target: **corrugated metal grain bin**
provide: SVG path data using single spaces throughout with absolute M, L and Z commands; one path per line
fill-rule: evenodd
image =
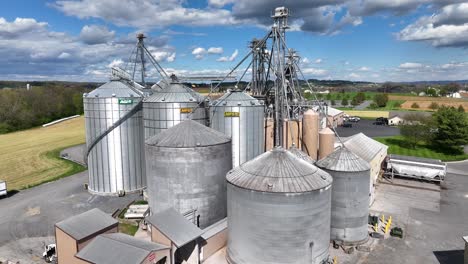
M 232 264 L 310 263 L 318 264 L 327 259 L 330 239 L 330 218 L 332 178 L 329 174 L 282 148 L 275 148 L 234 169 L 227 174 L 228 188 L 228 235 L 227 260 Z
M 183 214 L 191 210 L 196 210 L 200 227 L 204 228 L 226 217 L 226 188 L 225 175 L 232 167 L 231 141 L 228 137 L 221 133 L 194 121 L 187 120 L 150 138 L 146 142 L 146 162 L 149 203 L 152 213 L 156 213 L 171 207 L 175 208 L 179 213 Z
M 331 221 L 331 239 L 345 242 L 345 244 L 359 244 L 368 240 L 368 230 L 369 198 L 370 200 L 369 187 L 370 167 L 368 163 L 347 149 L 341 147 L 334 152 L 323 159 L 318 161 L 316 165 L 329 173 L 333 178 Z
M 86 128 L 86 141 L 89 152 L 87 159 L 88 163 L 89 179 L 88 191 L 103 195 L 116 195 L 120 192 L 137 192 L 146 186 L 146 180 L 144 176 L 144 152 L 143 123 L 141 107 L 142 93 L 129 82 L 122 80 L 112 80 L 83 96 L 85 122 Z

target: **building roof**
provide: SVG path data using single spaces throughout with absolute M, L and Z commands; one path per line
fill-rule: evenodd
M 169 247 L 159 244 L 135 238 L 135 237 L 120 233 L 115 233 L 111 234 L 106 234 L 98 236 L 87 245 L 79 252 L 75 256 L 92 263 L 105 264 L 141 264 L 152 252 L 160 250 L 168 249 Z
M 371 170 L 370 169 L 369 163 L 365 161 L 349 150 L 345 147 L 340 147 L 325 158 L 315 162 L 318 167 L 332 171 L 349 172 L 358 172 Z
M 161 132 L 146 140 L 146 144 L 148 145 L 160 147 L 181 148 L 188 148 L 208 146 L 230 143 L 231 139 L 222 133 L 192 120 L 187 120 Z
M 335 108 L 333 108 L 329 106 L 327 106 L 327 112 L 329 116 L 336 116 L 342 113 L 344 112 Z
M 164 89 L 154 92 L 151 96 L 144 99 L 144 102 L 153 102 L 157 103 L 159 102 L 163 103 L 180 102 L 200 102 L 204 100 L 204 97 L 198 93 L 194 91 L 189 87 L 179 83 L 171 83 Z
M 258 100 L 255 98 L 240 90 L 231 90 L 216 100 L 212 101 L 211 106 L 217 107 L 218 106 L 263 106 L 263 102 Z
M 112 80 L 100 86 L 94 90 L 89 93 L 85 94 L 84 97 L 91 98 L 91 97 L 106 98 L 110 98 L 114 97 L 118 98 L 125 97 L 123 98 L 132 97 L 142 97 L 142 93 L 134 87 L 131 86 L 128 82 L 119 80 Z
M 238 187 L 250 190 L 277 193 L 297 193 L 313 191 L 327 187 L 332 184 L 332 177 L 326 172 L 307 162 L 281 147 L 277 147 L 258 156 L 254 159 L 240 165 L 229 172 L 226 177 L 228 182 Z
M 56 226 L 64 232 L 78 241 L 84 239 L 110 227 L 118 224 L 118 221 L 107 214 L 96 208 L 95 208 L 85 212 L 74 216 L 57 223 L 56 222 Z
M 179 213 L 172 208 L 170 208 L 163 211 L 157 213 L 151 216 L 147 217 L 147 221 L 158 230 L 174 243 L 177 247 L 181 247 L 186 244 L 196 239 L 202 235 L 203 231 L 196 226 Z
M 364 160 L 370 163 L 375 157 L 377 155 L 383 151 L 387 151 L 388 148 L 389 147 L 369 137 L 362 133 L 359 133 L 346 139 L 348 140 L 344 141 L 344 146 Z
M 203 230 L 202 238 L 206 240 L 223 231 L 223 230 L 227 229 L 227 218 L 225 218 L 221 220 L 204 229 Z

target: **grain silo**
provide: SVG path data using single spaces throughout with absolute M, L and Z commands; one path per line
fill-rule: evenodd
M 227 174 L 228 214 L 228 234 L 227 257 L 228 262 L 232 264 L 242 264 L 309 263 L 318 264 L 327 259 L 330 239 L 330 217 L 332 177 L 327 173 L 280 147 L 279 146 L 235 168 Z
M 329 128 L 327 127 L 319 131 L 319 159 L 322 159 L 330 154 L 334 151 L 335 135 L 335 133 Z
M 316 161 L 313 159 L 303 151 L 299 149 L 294 145 L 287 149 L 292 153 L 299 158 L 308 162 L 312 164 L 315 164 Z
M 303 141 L 302 150 L 308 154 L 311 158 L 316 160 L 318 152 L 319 132 L 319 114 L 313 110 L 309 109 L 303 115 L 303 126 L 302 133 L 303 133 L 302 137 Z
M 145 146 L 149 204 L 153 214 L 172 207 L 183 214 L 194 210 L 201 228 L 206 227 L 226 217 L 226 186 L 225 175 L 232 167 L 231 141 L 228 137 L 221 133 L 192 120 L 187 120 L 146 140 Z
M 141 91 L 135 88 L 132 82 L 114 79 L 83 96 L 85 122 L 86 128 L 87 155 L 89 179 L 88 188 L 90 192 L 105 195 L 116 195 L 140 190 L 146 186 L 146 180 L 144 170 L 144 140 L 141 102 L 143 98 Z
M 143 106 L 143 116 L 145 139 L 157 134 L 164 130 L 176 125 L 185 120 L 189 119 L 194 120 L 202 124 L 206 125 L 206 110 L 204 104 L 204 97 L 190 88 L 180 83 L 171 83 L 161 90 L 155 92 L 149 97 L 144 99 Z
M 212 128 L 225 134 L 232 138 L 233 168 L 241 164 L 254 158 L 264 152 L 264 103 L 239 90 L 232 90 L 211 103 L 210 111 L 211 123 Z
M 328 172 L 334 178 L 332 193 L 331 228 L 331 239 L 341 241 L 349 245 L 353 245 L 365 242 L 368 238 L 369 193 L 369 187 L 370 167 L 368 163 L 347 149 L 341 147 L 334 152 L 323 159 L 318 161 L 316 165 Z

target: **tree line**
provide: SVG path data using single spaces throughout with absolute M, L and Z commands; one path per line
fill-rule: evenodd
M 415 114 L 408 114 L 405 118 L 405 124 L 401 126 L 400 130 L 403 137 L 408 146 L 412 148 L 417 148 L 418 144 L 423 143 L 443 152 L 454 154 L 459 154 L 463 153 L 463 146 L 468 144 L 468 118 L 463 109 L 452 107 L 441 106 L 432 116 L 426 116 Z
M 22 88 L 18 88 L 0 89 L 0 134 L 26 129 L 37 126 L 65 117 L 83 113 L 83 109 L 82 94 L 91 91 L 96 85 L 89 86 L 89 84 L 66 86 L 55 83 L 47 83 L 42 86 L 32 86 L 29 90 Z

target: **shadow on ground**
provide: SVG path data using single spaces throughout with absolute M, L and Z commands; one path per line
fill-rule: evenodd
M 435 251 L 433 252 L 440 264 L 448 264 L 459 263 L 463 263 L 464 259 L 464 251 L 462 250 L 450 250 L 446 251 Z

